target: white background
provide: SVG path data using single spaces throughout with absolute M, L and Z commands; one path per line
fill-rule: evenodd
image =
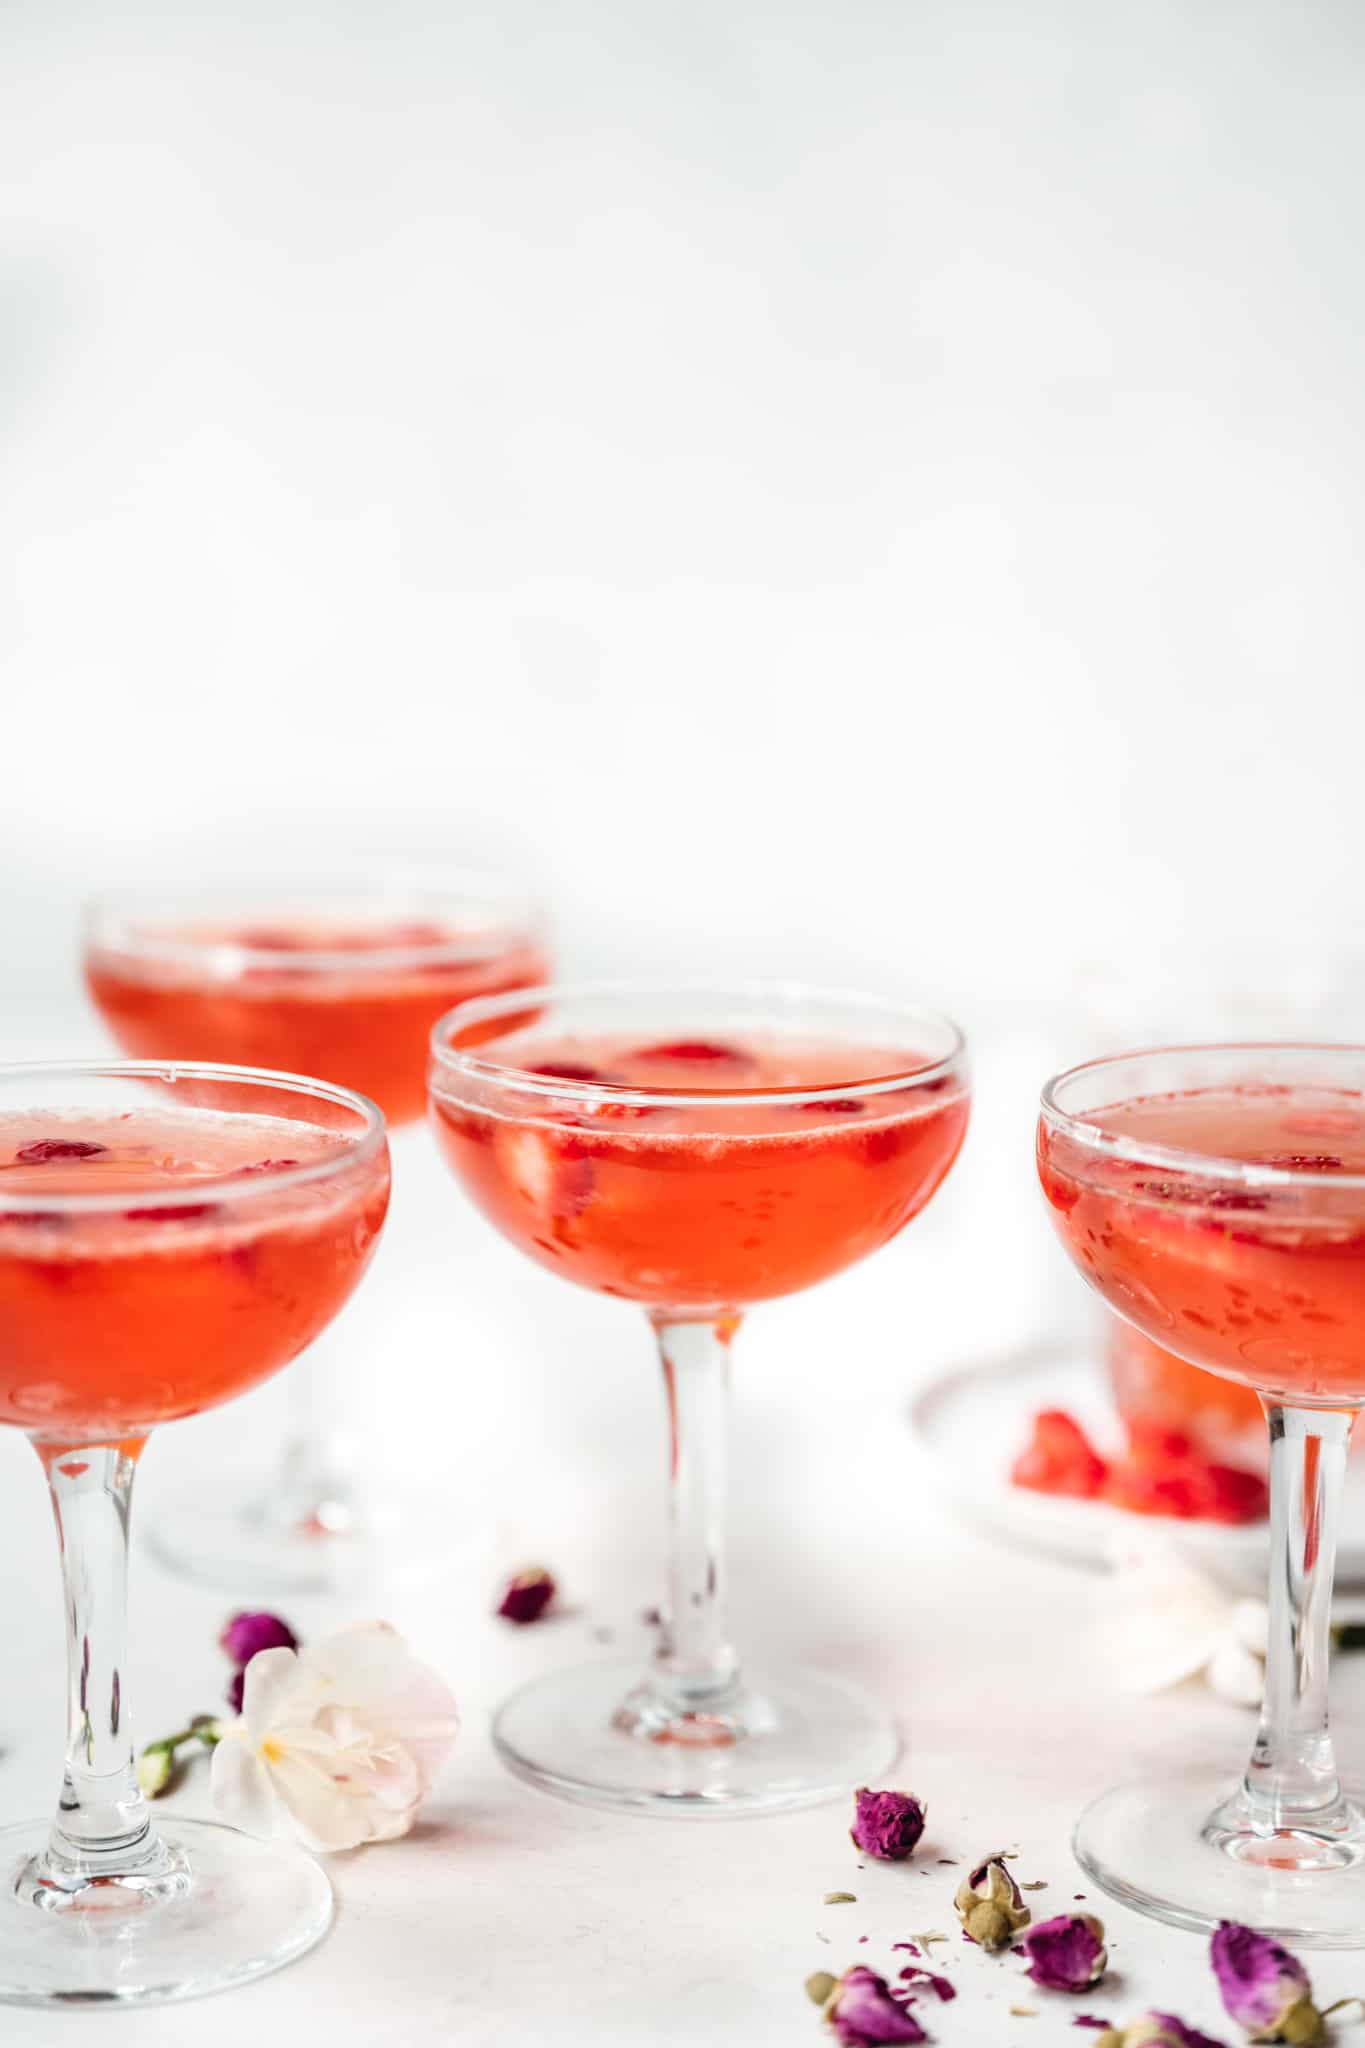
M 4 974 L 21 986 L 69 984 L 71 907 L 93 883 L 258 870 L 368 847 L 518 863 L 550 879 L 575 960 L 772 968 L 917 990 L 967 1011 L 1055 984 L 1087 935 L 1353 923 L 1359 870 L 1360 606 L 1365 20 L 1349 0 L 1153 0 L 1142 8 L 1099 0 L 756 0 L 194 5 L 11 0 L 2 23 L 0 333 L 6 358 L 0 553 L 14 582 L 2 619 Z
M 1348 2 L 1029 0 L 378 5 L 100 6 L 41 0 L 0 20 L 0 763 L 0 979 L 6 1052 L 40 1055 L 103 1045 L 74 977 L 75 913 L 92 887 L 275 874 L 392 855 L 513 865 L 548 885 L 567 964 L 701 973 L 759 969 L 914 993 L 958 1010 L 983 1048 L 975 1139 L 935 1212 L 874 1266 L 754 1322 L 738 1431 L 740 1612 L 746 1631 L 857 1670 L 893 1697 L 953 1855 L 1027 1836 L 1064 1900 L 1066 1823 L 1135 1753 L 1232 1754 L 1245 1717 L 1190 1700 L 1117 1710 L 1089 1651 L 1090 1582 L 988 1549 L 917 1502 L 893 1450 L 906 1382 L 952 1355 L 1033 1335 L 1071 1298 L 1027 1190 L 1032 1092 L 1052 1045 L 1112 1016 L 1126 953 L 1179 1025 L 1185 961 L 1235 950 L 1240 989 L 1259 990 L 1294 944 L 1354 956 L 1360 844 L 1364 16 Z M 809 1899 L 846 1882 L 835 1815 L 683 1835 L 575 1814 L 512 1788 L 487 1759 L 483 1711 L 514 1676 L 586 1647 L 586 1620 L 508 1647 L 474 1588 L 394 1611 L 458 1686 L 471 1729 L 433 1838 L 364 1859 L 343 1877 L 350 1933 L 284 1979 L 195 2013 L 196 2039 L 311 2037 L 349 2012 L 357 2041 L 426 2039 L 783 2042 L 808 2038 Z M 453 1477 L 472 1454 L 504 1484 L 512 1538 L 569 1570 L 587 1613 L 620 1623 L 653 1596 L 660 1444 L 642 1332 L 615 1307 L 555 1286 L 477 1229 L 432 1170 L 405 1208 L 411 1273 L 425 1222 L 436 1441 Z M 15 1689 L 5 1708 L 4 1810 L 42 1803 L 55 1754 L 57 1591 L 10 1571 Z M 145 1571 L 137 1648 L 149 1728 L 212 1701 L 219 1603 Z M 1193 1944 L 1126 1923 L 1143 1965 L 1109 2011 L 1179 1988 L 1192 2020 L 1215 2024 Z M 42 1495 L 17 1446 L 5 1447 L 11 1560 L 37 1541 Z M 371 1306 L 419 1327 L 395 1232 L 371 1284 Z M 1005 2039 L 962 1998 L 942 2022 L 944 2042 Z M 761 1564 L 797 1531 L 800 1588 Z M 164 2014 L 139 2039 L 183 2040 L 184 2018 Z M 54 2042 L 86 2021 L 22 2022 Z

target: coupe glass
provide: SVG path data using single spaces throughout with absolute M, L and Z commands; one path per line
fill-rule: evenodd
M 0 1828 L 0 2000 L 22 2004 L 155 2002 L 215 1990 L 271 1971 L 314 1945 L 331 1921 L 331 1886 L 312 1858 L 285 1843 L 260 1841 L 223 1825 L 174 1818 L 154 1827 L 139 1788 L 127 1695 L 125 1593 L 130 1496 L 139 1456 L 152 1426 L 227 1400 L 294 1358 L 332 1318 L 365 1269 L 388 1207 L 389 1169 L 382 1114 L 356 1094 L 304 1079 L 218 1066 L 84 1063 L 0 1067 L 0 1423 L 27 1431 L 47 1474 L 61 1546 L 68 1657 L 68 1731 L 64 1774 L 55 1819 Z
M 133 1056 L 225 1060 L 323 1076 L 378 1101 L 390 1126 L 414 1131 L 399 1147 L 398 1213 L 420 1162 L 401 1163 L 424 1108 L 427 1046 L 433 1022 L 454 1003 L 545 978 L 541 913 L 516 885 L 477 875 L 403 872 L 355 887 L 281 888 L 100 901 L 88 913 L 84 968 L 91 995 L 122 1049 Z M 471 1504 L 393 1484 L 380 1474 L 362 1419 L 372 1405 L 373 1369 L 389 1365 L 377 1326 L 365 1356 L 360 1331 L 291 1377 L 292 1421 L 266 1478 L 247 1495 L 202 1488 L 162 1514 L 151 1539 L 160 1559 L 178 1572 L 263 1596 L 355 1586 L 407 1565 L 430 1565 L 476 1551 L 487 1531 Z M 346 1352 L 362 1371 L 344 1370 Z
M 1365 1921 L 1365 1813 L 1341 1786 L 1328 1728 L 1328 1676 L 1332 1580 L 1340 1497 L 1351 1430 L 1365 1396 L 1365 1047 L 1289 1045 L 1175 1048 L 1099 1060 L 1063 1073 L 1044 1089 L 1037 1141 L 1040 1177 L 1064 1248 L 1106 1303 L 1169 1352 L 1258 1392 L 1269 1421 L 1271 1502 L 1270 1629 L 1264 1703 L 1255 1746 L 1242 1782 L 1232 1790 L 1214 1774 L 1162 1772 L 1102 1797 L 1080 1818 L 1074 1845 L 1082 1866 L 1110 1893 L 1153 1917 L 1204 1930 L 1223 1920 L 1242 1921 L 1303 1945 L 1357 1947 Z
M 954 1163 L 970 1108 L 962 1034 L 936 1013 L 786 987 L 713 991 L 631 986 L 555 986 L 462 1006 L 435 1027 L 430 1082 L 433 1123 L 449 1164 L 479 1207 L 526 1255 L 579 1284 L 643 1306 L 658 1337 L 670 1428 L 671 1542 L 668 1599 L 654 1666 L 647 1674 L 606 1661 L 526 1685 L 499 1710 L 493 1732 L 501 1757 L 519 1775 L 561 1795 L 604 1806 L 700 1815 L 806 1806 L 878 1777 L 897 1753 L 895 1727 L 878 1707 L 833 1678 L 800 1670 L 744 1679 L 726 1633 L 724 1547 L 727 1383 L 732 1342 L 749 1305 L 811 1285 L 884 1245 L 924 1206 Z

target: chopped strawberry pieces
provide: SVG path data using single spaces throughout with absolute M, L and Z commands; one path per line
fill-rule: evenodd
M 129 1220 L 176 1221 L 192 1220 L 215 1215 L 221 1206 L 215 1202 L 198 1202 L 129 1208 L 121 1213 Z
M 39 1164 L 51 1161 L 89 1158 L 105 1154 L 109 1148 L 97 1142 L 61 1139 L 50 1139 L 30 1143 L 16 1152 L 16 1164 Z
M 266 1172 L 283 1170 L 299 1166 L 301 1162 L 293 1158 L 269 1159 L 245 1165 L 235 1170 L 238 1177 Z
M 1129 1445 L 1123 1456 L 1108 1462 L 1095 1450 L 1077 1423 L 1066 1413 L 1054 1410 L 1037 1415 L 1031 1441 L 1015 1462 L 1010 1476 L 1017 1485 L 1054 1495 L 1098 1499 L 1132 1513 L 1233 1524 L 1255 1521 L 1266 1515 L 1268 1486 L 1258 1473 L 1209 1460 L 1186 1434 L 1137 1417 L 1129 1423 Z
M 285 928 L 271 928 L 261 927 L 244 929 L 235 935 L 235 942 L 245 949 L 269 951 L 300 951 L 309 950 L 312 942 L 305 936 Z
M 532 1075 L 580 1083 L 599 1083 L 602 1079 L 600 1071 L 590 1065 L 569 1061 L 544 1063 L 526 1069 Z
M 1041 1492 L 1093 1499 L 1104 1485 L 1109 1467 L 1094 1449 L 1078 1423 L 1062 1410 L 1040 1412 L 1035 1418 L 1032 1440 L 1012 1466 L 1011 1476 L 1014 1484 Z
M 631 1057 L 645 1061 L 673 1062 L 699 1064 L 714 1063 L 748 1064 L 748 1056 L 743 1052 L 719 1043 L 696 1040 L 692 1041 L 679 1041 L 649 1046 L 636 1050 Z
M 867 1105 L 862 1098 L 852 1097 L 826 1097 L 803 1102 L 799 1106 L 803 1111 L 843 1115 L 859 1114 Z

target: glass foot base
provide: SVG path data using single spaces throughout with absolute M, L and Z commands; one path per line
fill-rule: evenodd
M 1359 1796 L 1352 1793 L 1348 1832 L 1320 1837 L 1302 1827 L 1267 1836 L 1244 1828 L 1241 1801 L 1224 1776 L 1163 1774 L 1119 1788 L 1096 1801 L 1080 1816 L 1072 1844 L 1080 1867 L 1111 1896 L 1149 1916 L 1188 1930 L 1211 1931 L 1224 1919 L 1245 1923 L 1293 1945 L 1328 1948 L 1357 1948 L 1365 1944 L 1365 1819 Z
M 877 1782 L 897 1756 L 899 1745 L 894 1723 L 876 1704 L 835 1680 L 801 1670 L 748 1681 L 722 1715 L 691 1715 L 682 1724 L 662 1713 L 638 1666 L 609 1663 L 554 1673 L 523 1687 L 499 1709 L 492 1728 L 496 1749 L 504 1762 L 518 1777 L 563 1797 L 598 1806 L 689 1818 L 718 1818 L 810 1806 L 847 1795 L 858 1785 Z
M 203 1995 L 265 1975 L 304 1954 L 326 1934 L 334 1911 L 330 1883 L 315 1860 L 293 1845 L 261 1841 L 216 1823 L 172 1819 L 158 1829 L 166 1852 L 151 1872 L 132 1879 L 96 1879 L 76 1888 L 44 1884 L 42 1865 L 51 1825 L 45 1819 L 0 1829 L 0 2003 L 41 2006 L 154 2004 Z
M 347 1593 L 399 1577 L 457 1570 L 487 1557 L 494 1537 L 491 1522 L 477 1515 L 462 1516 L 445 1501 L 377 1498 L 336 1490 L 309 1504 L 290 1500 L 287 1513 L 275 1504 L 185 1496 L 166 1501 L 143 1523 L 145 1547 L 159 1562 L 182 1577 L 241 1594 L 259 1606 L 275 1595 Z

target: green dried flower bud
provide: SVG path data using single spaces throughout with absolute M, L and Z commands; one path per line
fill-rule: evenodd
M 994 1856 L 972 1869 L 959 1885 L 954 1901 L 955 1909 L 967 1935 L 986 1951 L 997 1952 L 1010 1946 L 1016 1933 L 1029 1924 L 1032 1916 L 1015 1881 L 1000 1856 Z
M 1103 2048 L 1112 2041 L 1119 2048 L 1220 2048 L 1220 2044 L 1175 2016 L 1158 2012 L 1148 2012 L 1129 2024 L 1121 2033 L 1112 2033 L 1099 2036 L 1094 2048 Z
M 806 1995 L 817 2005 L 823 2007 L 827 2005 L 837 1987 L 838 1981 L 834 1975 L 826 1971 L 812 1973 L 805 1981 Z
M 1305 1998 L 1282 2015 L 1279 2022 L 1278 2040 L 1298 2048 L 1317 2048 L 1327 2040 L 1327 2030 L 1322 2016 L 1310 2000 Z

